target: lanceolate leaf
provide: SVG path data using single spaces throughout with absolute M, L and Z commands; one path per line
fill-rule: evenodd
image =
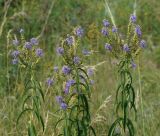
M 135 132 L 133 131 L 135 131 L 134 128 L 134 127 L 130 119 L 127 119 L 127 124 L 129 131 L 130 136 L 134 136 L 135 134 Z
M 24 109 L 20 114 L 17 119 L 16 124 L 18 124 L 19 120 L 23 114 L 29 111 L 33 111 L 33 109 L 31 109 L 27 108 L 29 109 Z
M 37 118 L 40 123 L 41 123 L 43 130 L 44 132 L 44 128 L 45 128 L 43 119 L 39 112 L 40 111 L 34 111 Z
M 27 101 L 28 100 L 33 96 L 28 95 L 30 96 L 27 96 L 24 100 L 22 106 L 23 111 L 25 107 L 24 107 Z
M 96 133 L 93 127 L 91 126 L 89 126 L 89 128 L 93 134 L 95 136 L 96 136 Z
M 118 118 L 111 126 L 109 130 L 108 136 L 112 136 L 115 128 L 116 128 L 117 124 L 123 121 L 123 118 Z
M 89 80 L 89 77 L 86 71 L 81 68 L 78 68 L 79 70 L 85 74 L 88 80 Z

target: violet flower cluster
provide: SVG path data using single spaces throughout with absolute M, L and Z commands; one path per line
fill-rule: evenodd
M 56 96 L 56 100 L 57 102 L 60 106 L 62 110 L 66 110 L 67 108 L 67 104 L 63 101 L 63 97 L 61 96 Z
M 13 44 L 11 52 L 12 61 L 12 64 L 18 64 L 18 62 L 21 62 L 21 64 L 25 64 L 29 63 L 30 60 L 33 63 L 35 63 L 37 59 L 44 56 L 44 54 L 43 49 L 42 49 L 38 47 L 39 43 L 38 39 L 36 38 L 32 38 L 28 41 L 22 40 L 22 41 L 17 39 L 16 37 L 13 41 L 12 39 L 12 46 Z M 24 31 L 22 28 L 20 31 L 20 34 L 23 38 Z M 22 59 L 19 59 L 20 58 Z
M 103 36 L 106 36 L 107 40 L 107 41 L 104 46 L 107 51 L 111 52 L 112 55 L 114 55 L 114 57 L 119 58 L 116 56 L 120 56 L 122 57 L 124 55 L 130 56 L 132 58 L 131 65 L 134 69 L 136 67 L 136 63 L 134 66 L 132 65 L 134 62 L 134 56 L 136 56 L 136 52 L 139 50 L 146 48 L 146 41 L 142 39 L 142 34 L 141 27 L 137 24 L 136 23 L 137 19 L 136 15 L 132 14 L 131 14 L 130 18 L 130 22 L 128 26 L 128 31 L 125 39 L 122 39 L 121 34 L 116 26 L 112 26 L 111 28 L 111 24 L 108 20 L 104 19 L 102 23 L 103 23 L 103 26 L 101 32 Z
M 12 64 L 15 64 L 13 65 L 18 64 L 18 57 L 20 54 L 21 53 L 17 50 L 15 50 L 11 52 L 12 60 Z
M 71 76 L 73 69 L 73 65 L 79 65 L 81 64 L 81 58 L 75 54 L 74 55 L 72 51 L 72 53 L 69 53 L 67 52 L 72 50 L 75 43 L 75 39 L 76 37 L 81 38 L 82 38 L 82 37 L 84 33 L 84 31 L 82 27 L 77 27 L 74 31 L 74 35 L 70 35 L 68 34 L 65 40 L 64 39 L 61 45 L 63 46 L 59 46 L 56 48 L 56 52 L 58 56 L 61 56 L 65 58 L 65 59 L 67 58 L 71 63 L 66 63 L 66 61 L 64 66 L 63 64 L 61 71 L 62 75 L 66 77 L 67 78 L 69 78 Z M 67 106 L 68 108 L 67 102 L 66 104 L 64 97 L 65 99 L 65 95 L 68 95 L 70 93 L 71 87 L 75 85 L 76 83 L 77 82 L 73 79 L 66 79 L 67 81 L 65 83 L 64 88 L 62 93 L 61 91 L 62 95 L 56 97 L 56 100 L 59 104 L 61 108 L 61 109 L 66 110 Z M 57 72 L 58 72 L 58 67 L 54 67 L 54 71 Z M 72 89 L 72 94 L 73 92 L 76 93 L 73 90 L 75 90 L 75 88 Z M 61 99 L 61 101 L 58 100 Z M 71 65 L 69 64 L 73 64 Z

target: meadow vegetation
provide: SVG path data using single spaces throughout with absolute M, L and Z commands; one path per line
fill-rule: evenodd
M 119 84 L 123 84 L 120 79 L 119 73 L 126 69 L 131 75 L 132 81 L 131 85 L 134 89 L 135 95 L 135 99 L 132 104 L 136 109 L 136 119 L 133 111 L 128 115 L 132 121 L 135 131 L 135 136 L 159 136 L 160 132 L 160 121 L 159 117 L 160 113 L 160 43 L 160 4 L 159 0 L 140 0 L 79 0 L 0 0 L 0 97 L 0 136 L 23 136 L 27 135 L 34 136 L 58 136 L 60 133 L 66 136 L 75 135 L 85 136 L 88 135 L 107 136 L 113 123 L 117 117 L 116 110 L 116 91 Z M 123 38 L 128 35 L 127 30 L 132 31 L 127 27 L 130 20 L 130 15 L 136 13 L 136 23 L 141 27 L 142 37 L 146 42 L 146 48 L 137 51 L 138 45 L 136 40 L 134 41 L 137 49 L 132 49 L 132 55 L 127 55 L 127 49 L 125 48 L 123 53 L 118 47 L 114 49 L 115 53 L 111 53 L 112 48 L 109 44 L 105 45 L 109 40 L 101 33 L 104 23 L 104 19 L 108 20 L 110 24 L 116 27 L 121 37 Z M 113 34 L 111 43 L 118 45 L 120 40 L 115 39 Z M 127 124 L 127 121 L 122 121 L 122 128 Z M 124 129 L 116 129 L 115 134 L 120 132 Z M 134 57 L 134 64 L 130 66 L 130 62 Z M 119 62 L 125 63 L 125 69 Z M 132 134 L 127 131 L 126 135 Z M 117 67 L 117 62 L 121 65 Z

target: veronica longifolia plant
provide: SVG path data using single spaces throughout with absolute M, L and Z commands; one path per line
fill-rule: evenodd
M 22 107 L 22 111 L 19 115 L 17 121 L 17 126 L 22 117 L 24 117 L 28 118 L 28 122 L 25 123 L 28 125 L 28 135 L 31 136 L 36 136 L 37 134 L 36 129 L 36 125 L 41 124 L 43 129 L 44 129 L 44 126 L 43 119 L 40 112 L 42 102 L 44 99 L 44 97 L 40 82 L 39 83 L 38 78 L 36 72 L 36 67 L 41 58 L 42 56 L 43 58 L 43 51 L 42 49 L 38 47 L 38 40 L 35 38 L 31 38 L 30 41 L 26 41 L 23 35 L 23 33 L 24 32 L 20 31 L 20 40 L 14 39 L 12 44 L 13 44 L 11 51 L 12 64 L 14 65 L 18 65 L 19 69 L 20 68 L 24 78 L 23 81 L 24 87 Z
M 81 55 L 78 49 L 79 44 L 84 32 L 82 28 L 81 27 L 77 27 L 74 31 L 73 35 L 67 35 L 67 38 L 61 42 L 61 46 L 56 49 L 57 53 L 62 56 L 63 60 L 63 65 L 62 69 L 60 73 L 61 75 L 60 77 L 63 83 L 62 90 L 58 90 L 57 93 L 56 100 L 60 108 L 59 112 L 63 113 L 62 114 L 62 118 L 58 120 L 56 124 L 56 129 L 58 125 L 60 123 L 61 123 L 63 127 L 63 129 L 60 133 L 65 136 L 79 135 L 80 136 L 86 136 L 92 133 L 95 135 L 95 132 L 93 128 L 90 124 L 91 120 L 90 111 L 89 101 L 90 93 L 90 88 L 89 77 L 83 65 Z
M 131 117 L 132 110 L 134 111 L 136 116 L 135 96 L 135 92 L 132 81 L 132 68 L 136 68 L 136 63 L 135 65 L 134 60 L 138 54 L 140 50 L 146 47 L 146 43 L 142 38 L 142 34 L 140 26 L 136 24 L 136 17 L 135 15 L 131 15 L 128 27 L 127 35 L 122 38 L 116 26 L 111 26 L 109 22 L 107 20 L 103 20 L 103 24 L 104 26 L 102 29 L 101 33 L 106 37 L 107 41 L 105 45 L 105 49 L 109 52 L 110 52 L 112 56 L 119 60 L 118 66 L 119 84 L 116 93 L 116 107 L 117 119 L 114 121 L 109 130 L 108 136 L 122 135 L 129 134 L 130 136 L 134 136 L 135 132 Z

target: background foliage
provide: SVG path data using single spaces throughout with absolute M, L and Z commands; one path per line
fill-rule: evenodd
M 95 82 L 93 89 L 91 104 L 91 113 L 93 120 L 93 124 L 96 129 L 98 136 L 107 135 L 110 124 L 113 122 L 114 110 L 114 102 L 117 77 L 115 75 L 114 62 L 110 61 L 104 51 L 101 38 L 99 36 L 102 20 L 105 18 L 110 19 L 107 10 L 105 9 L 103 0 L 25 0 L 0 0 L 0 108 L 0 135 L 5 136 L 17 136 L 16 123 L 17 116 L 20 111 L 19 103 L 21 102 L 20 96 L 21 97 L 24 87 L 22 84 L 23 75 L 20 75 L 19 80 L 15 81 L 17 74 L 16 68 L 12 66 L 7 53 L 7 36 L 10 29 L 16 34 L 21 27 L 25 30 L 25 37 L 30 38 L 35 36 L 39 36 L 40 43 L 45 51 L 45 56 L 42 61 L 37 70 L 40 74 L 39 78 L 43 86 L 43 90 L 46 91 L 45 81 L 50 72 L 49 69 L 52 69 L 54 64 L 59 64 L 62 62 L 55 56 L 55 48 L 58 44 L 61 38 L 72 31 L 75 26 L 80 25 L 84 27 L 86 36 L 83 40 L 82 48 L 92 49 L 100 52 L 96 52 L 84 61 L 91 65 L 95 65 L 100 62 L 106 60 L 103 64 L 96 67 L 94 76 Z M 142 116 L 141 111 L 140 99 L 137 99 L 138 111 L 138 118 L 136 126 L 137 135 L 142 136 L 143 130 L 142 120 L 144 123 L 145 136 L 158 136 L 160 132 L 160 122 L 159 118 L 160 112 L 160 73 L 160 40 L 159 36 L 160 32 L 160 4 L 159 0 L 143 0 L 137 1 L 137 5 L 136 9 L 138 21 L 142 28 L 143 34 L 147 42 L 147 49 L 140 56 L 140 66 L 142 90 L 143 106 L 144 112 Z M 134 0 L 109 0 L 109 5 L 113 14 L 116 24 L 121 31 L 121 32 L 126 33 L 126 26 L 129 16 L 133 12 Z M 56 106 L 54 98 L 55 93 L 53 86 L 49 94 L 42 112 L 44 115 L 47 122 L 46 135 L 53 135 L 53 129 L 56 118 L 55 119 L 54 111 Z M 139 90 L 138 81 L 138 69 L 135 69 L 134 74 L 134 85 L 138 91 Z M 19 126 L 23 128 L 23 121 Z

